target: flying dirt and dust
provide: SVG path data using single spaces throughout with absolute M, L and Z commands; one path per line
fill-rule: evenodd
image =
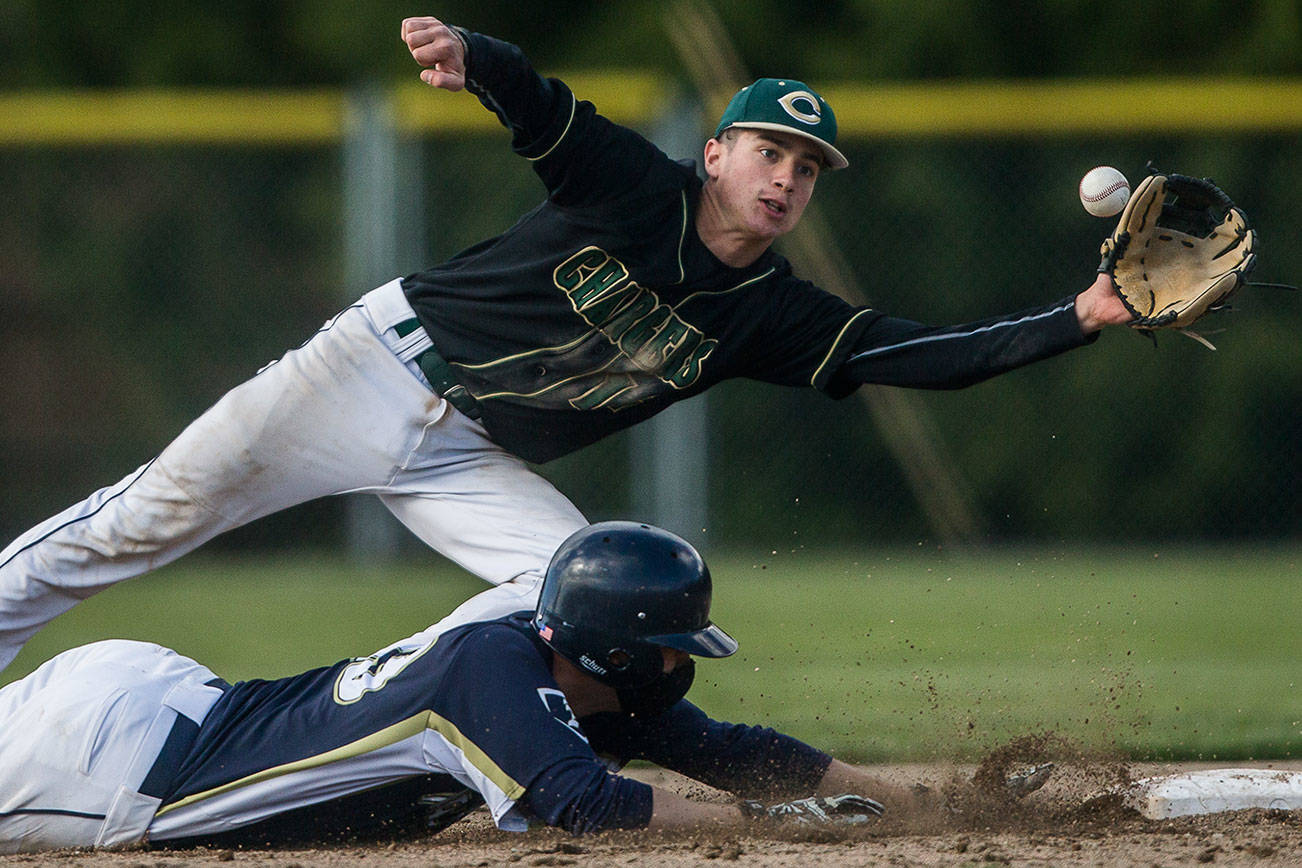
M 546 827 L 521 835 L 497 831 L 482 810 L 436 835 L 420 839 L 359 846 L 288 850 L 220 850 L 96 852 L 68 851 L 9 858 L 30 866 L 108 866 L 112 868 L 216 868 L 217 863 L 248 863 L 263 868 L 340 868 L 359 864 L 389 868 L 479 868 L 507 864 L 530 866 L 595 866 L 655 864 L 659 868 L 732 862 L 753 866 L 808 868 L 812 865 L 862 866 L 1022 864 L 1066 866 L 1203 864 L 1228 865 L 1294 865 L 1302 863 L 1302 813 L 1256 809 L 1167 820 L 1148 820 L 1125 804 L 1125 790 L 1141 777 L 1184 770 L 1189 766 L 1133 764 L 1081 750 L 1050 732 L 1017 738 L 988 753 L 974 768 L 942 765 L 873 767 L 874 774 L 902 783 L 923 783 L 931 795 L 918 810 L 890 812 L 878 822 L 852 829 L 760 828 L 741 834 L 654 835 L 645 833 L 614 833 L 578 839 Z M 1054 763 L 1053 776 L 1037 791 L 1021 799 L 1011 799 L 1001 784 L 1011 773 L 1045 762 Z M 728 796 L 659 770 L 634 770 L 632 775 L 696 799 L 725 801 Z M 1302 761 L 1269 764 L 1275 768 L 1302 769 Z

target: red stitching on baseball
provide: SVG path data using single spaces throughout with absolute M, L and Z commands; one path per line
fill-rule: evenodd
M 1090 196 L 1081 189 L 1080 193 L 1081 197 L 1087 201 L 1095 202 L 1104 200 L 1113 193 L 1121 189 L 1128 189 L 1128 182 L 1114 182 L 1114 184 L 1095 196 Z

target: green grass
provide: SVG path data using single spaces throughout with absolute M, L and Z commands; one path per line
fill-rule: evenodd
M 772 725 L 851 760 L 970 759 L 1012 736 L 1051 730 L 1079 744 L 1138 758 L 1281 758 L 1302 756 L 1302 575 L 1297 548 L 1253 551 L 1229 547 L 1187 553 L 1099 550 L 1084 552 L 1004 551 L 957 559 L 932 552 L 766 553 L 762 558 L 714 555 L 716 621 L 741 641 L 741 652 L 727 660 L 702 662 L 692 697 L 718 718 Z M 220 560 L 192 557 L 150 576 L 121 585 L 65 614 L 33 640 L 3 678 L 11 681 L 64 647 L 111 636 L 150 639 L 196 657 L 230 679 L 283 675 L 373 650 L 424 627 L 484 585 L 450 566 L 404 565 L 380 572 L 352 570 L 344 560 Z

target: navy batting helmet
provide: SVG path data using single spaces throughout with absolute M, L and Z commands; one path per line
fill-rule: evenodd
M 691 544 L 664 530 L 633 522 L 602 522 L 577 531 L 560 546 L 549 564 L 533 624 L 545 642 L 556 652 L 603 683 L 616 688 L 639 687 L 653 682 L 663 671 L 662 645 L 703 657 L 726 657 L 736 651 L 738 642 L 708 620 L 712 590 L 709 569 Z

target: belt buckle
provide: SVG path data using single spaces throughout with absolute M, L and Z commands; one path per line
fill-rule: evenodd
M 415 359 L 435 392 L 472 420 L 479 420 L 482 415 L 477 399 L 455 378 L 448 363 L 431 347 Z

